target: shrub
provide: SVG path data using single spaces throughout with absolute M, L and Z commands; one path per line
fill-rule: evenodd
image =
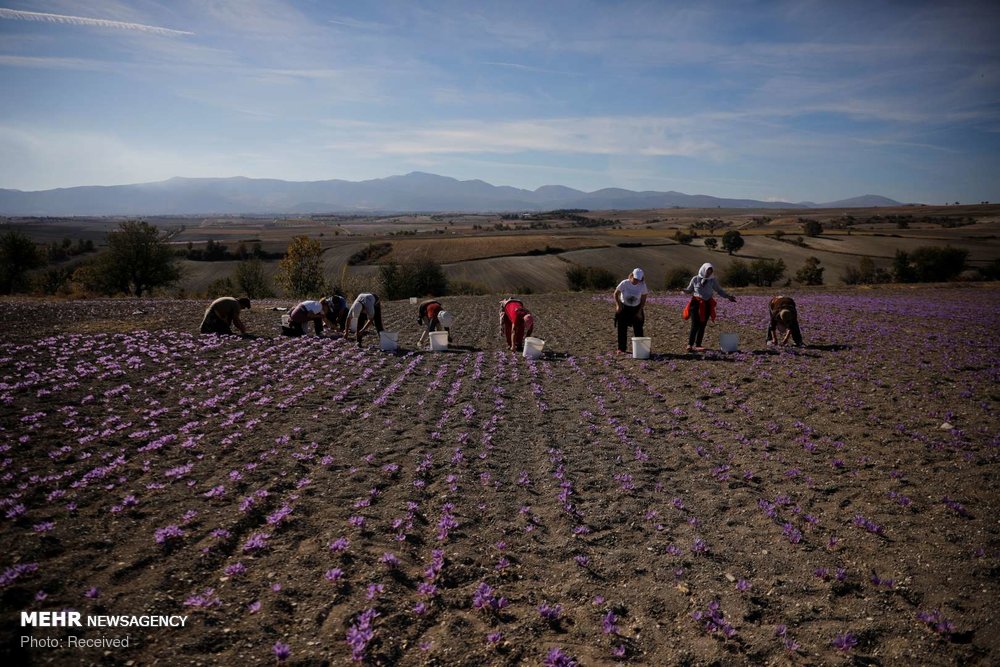
M 572 265 L 566 272 L 567 282 L 570 290 L 574 291 L 595 290 L 603 290 L 610 289 L 616 286 L 618 282 L 609 270 L 598 267 Z
M 709 237 L 704 240 L 704 245 L 709 248 L 714 250 L 718 245 L 718 240 L 714 237 Z
M 804 265 L 796 274 L 795 279 L 799 282 L 806 285 L 822 285 L 824 268 L 820 266 L 820 259 L 811 256 L 806 259 Z
M 370 243 L 365 247 L 352 254 L 348 260 L 348 265 L 355 265 L 371 263 L 380 258 L 388 254 L 392 251 L 392 243 L 385 242 L 376 244 Z
M 691 276 L 695 274 L 684 267 L 675 267 L 667 272 L 664 284 L 665 289 L 682 289 L 686 287 L 690 281 Z
M 723 283 L 728 286 L 735 287 L 744 287 L 750 284 L 754 276 L 748 264 L 741 260 L 734 260 L 723 273 Z
M 391 262 L 379 267 L 379 280 L 382 296 L 387 299 L 399 299 L 411 296 L 428 296 L 443 295 L 448 293 L 448 281 L 440 264 L 430 259 L 422 259 L 399 264 Z
M 255 257 L 238 262 L 234 275 L 235 284 L 239 287 L 238 291 L 252 299 L 271 297 L 273 294 L 263 269 L 263 264 L 261 260 Z
M 9 231 L 0 236 L 0 293 L 8 294 L 28 288 L 27 272 L 40 266 L 44 263 L 44 259 L 35 244 L 25 235 L 18 231 Z
M 968 254 L 966 250 L 945 246 L 921 246 L 910 253 L 909 259 L 917 282 L 943 282 L 955 279 L 964 269 Z
M 786 266 L 783 259 L 760 258 L 752 261 L 749 268 L 754 284 L 763 287 L 769 287 L 782 278 L 785 272 Z
M 841 276 L 841 280 L 846 284 L 850 285 L 865 284 L 876 284 L 890 282 L 893 277 L 884 269 L 876 267 L 874 261 L 868 257 L 862 257 L 857 267 L 848 267 Z

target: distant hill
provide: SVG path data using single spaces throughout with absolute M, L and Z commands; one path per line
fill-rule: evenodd
M 510 212 L 578 208 L 594 210 L 664 208 L 811 208 L 813 204 L 718 198 L 706 195 L 690 195 L 678 192 L 636 191 L 611 188 L 588 193 L 559 185 L 547 185 L 533 191 L 505 186 L 495 186 L 480 180 L 461 180 L 420 172 L 358 182 L 339 180 L 295 182 L 272 179 L 230 178 L 173 178 L 162 182 L 113 186 L 88 186 L 29 192 L 0 189 L 0 215 L 36 216 L 345 213 L 444 212 Z M 892 200 L 874 195 L 817 205 L 823 207 L 855 207 L 900 205 Z

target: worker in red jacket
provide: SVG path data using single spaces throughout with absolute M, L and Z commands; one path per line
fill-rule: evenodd
M 500 316 L 501 331 L 505 339 L 507 347 L 512 351 L 517 351 L 521 349 L 525 338 L 532 335 L 534 322 L 532 314 L 519 299 L 509 298 L 500 302 L 501 307 Z

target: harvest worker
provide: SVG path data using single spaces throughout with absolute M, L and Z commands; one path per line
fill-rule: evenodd
M 722 289 L 714 275 L 714 266 L 709 263 L 704 263 L 699 270 L 698 275 L 694 276 L 682 293 L 693 295 L 683 312 L 683 318 L 692 320 L 687 351 L 703 351 L 702 341 L 709 318 L 716 320 L 716 302 L 714 298 L 715 292 L 732 302 L 736 301 L 735 297 L 731 296 Z
M 769 306 L 770 321 L 767 336 L 767 345 L 786 345 L 790 336 L 793 340 L 796 347 L 801 347 L 803 343 L 798 321 L 796 305 L 792 298 L 783 296 L 777 296 L 770 299 Z
M 501 331 L 507 346 L 512 351 L 518 351 L 523 345 L 525 337 L 531 336 L 533 332 L 533 316 L 520 300 L 513 298 L 509 298 L 500 302 L 501 307 L 500 316 Z
M 644 306 L 648 293 L 648 288 L 644 280 L 644 271 L 640 268 L 635 268 L 628 277 L 620 282 L 614 291 L 615 309 L 615 321 L 617 325 L 617 332 L 618 354 L 626 354 L 627 331 L 629 326 L 633 326 L 634 336 L 643 337 L 644 315 Z
M 234 334 L 231 328 L 234 324 L 242 334 L 247 334 L 246 329 L 240 318 L 241 309 L 251 309 L 251 303 L 248 297 L 235 298 L 231 297 L 220 297 L 212 302 L 205 312 L 203 320 L 200 326 L 200 332 L 204 334 L 212 333 L 219 334 Z
M 447 311 L 443 310 L 442 304 L 433 298 L 419 303 L 417 323 L 426 327 L 420 338 L 421 343 L 425 335 L 438 330 L 439 325 L 446 332 L 450 333 L 450 327 L 453 321 L 453 316 Z
M 323 321 L 327 320 L 336 330 L 346 317 L 348 308 L 345 299 L 340 296 L 334 295 L 324 298 L 319 301 L 311 300 L 304 301 L 295 306 L 289 313 L 289 327 L 282 327 L 282 333 L 291 336 L 302 336 L 305 332 L 305 326 L 309 321 L 313 322 L 316 335 L 321 335 L 323 330 Z
M 363 333 L 373 325 L 378 333 L 384 331 L 380 298 L 376 295 L 371 293 L 361 293 L 355 299 L 347 313 L 343 329 L 345 338 L 351 332 L 356 331 L 356 340 L 360 347 Z

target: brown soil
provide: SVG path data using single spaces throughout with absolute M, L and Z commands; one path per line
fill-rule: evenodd
M 739 333 L 742 353 L 687 355 L 681 298 L 666 297 L 650 303 L 646 333 L 653 337 L 653 358 L 644 362 L 616 355 L 609 303 L 603 296 L 528 296 L 547 355 L 535 363 L 499 349 L 495 298 L 449 298 L 444 305 L 458 315 L 452 351 L 414 354 L 416 308 L 404 303 L 387 303 L 387 324 L 406 349 L 394 354 L 335 338 L 276 338 L 278 314 L 257 303 L 248 320 L 256 340 L 196 336 L 203 303 L 178 301 L 0 302 L 6 332 L 0 339 L 0 604 L 5 664 L 274 664 L 276 643 L 290 647 L 286 665 L 350 664 L 349 630 L 365 609 L 377 610 L 363 655 L 370 664 L 431 665 L 541 664 L 556 647 L 582 664 L 747 664 L 988 665 L 1000 661 L 1000 545 L 997 417 L 999 290 L 931 290 L 825 294 L 799 299 L 807 347 L 777 351 L 763 346 L 763 295 L 721 305 L 705 344 L 715 348 L 720 330 Z M 190 615 L 185 628 L 21 628 L 21 611 L 63 609 L 94 615 Z M 74 649 L 64 646 L 69 632 L 86 638 L 131 636 L 128 649 Z M 22 648 L 26 636 L 60 638 L 62 648 Z

